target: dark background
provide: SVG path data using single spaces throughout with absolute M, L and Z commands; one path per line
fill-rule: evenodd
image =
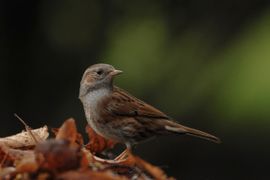
M 81 104 L 78 99 L 79 82 L 83 72 L 89 65 L 100 62 L 109 63 L 126 72 L 117 78 L 116 84 L 159 108 L 182 123 L 214 134 L 220 137 L 224 143 L 219 145 L 189 137 L 173 136 L 161 137 L 140 145 L 135 149 L 135 153 L 154 164 L 160 166 L 170 175 L 178 179 L 189 180 L 265 179 L 269 179 L 270 125 L 270 6 L 269 1 L 225 0 L 218 1 L 208 0 L 190 0 L 144 1 L 128 2 L 123 0 L 107 1 L 102 0 L 82 1 L 67 0 L 63 1 L 47 1 L 43 0 L 22 1 L 0 0 L 0 109 L 1 129 L 0 133 L 2 137 L 19 132 L 24 126 L 12 115 L 16 111 L 31 127 L 36 128 L 43 126 L 58 127 L 66 118 L 75 117 L 79 130 L 83 133 L 86 122 Z

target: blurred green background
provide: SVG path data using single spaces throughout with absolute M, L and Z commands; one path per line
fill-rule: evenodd
M 76 118 L 79 130 L 83 133 L 86 122 L 81 104 L 78 99 L 79 82 L 84 70 L 93 63 L 109 63 L 125 72 L 115 80 L 117 85 L 129 91 L 134 95 L 159 108 L 183 124 L 212 133 L 220 137 L 224 143 L 219 145 L 189 137 L 175 135 L 157 138 L 142 144 L 135 148 L 135 153 L 154 164 L 162 168 L 170 175 L 182 180 L 269 179 L 270 127 L 270 2 L 265 0 L 238 1 L 226 0 L 218 1 L 206 0 L 128 1 L 119 0 L 111 1 L 98 0 L 86 1 L 47 1 L 43 0 L 15 1 L 1 0 L 0 5 L 0 100 L 1 136 L 6 136 L 20 131 L 23 127 L 13 116 L 14 112 L 18 113 L 31 127 L 36 128 L 46 124 L 51 127 L 58 127 L 68 117 Z

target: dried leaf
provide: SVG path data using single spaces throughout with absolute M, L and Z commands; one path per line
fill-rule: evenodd
M 13 167 L 4 167 L 6 168 L 2 168 L 0 171 L 0 179 L 12 179 L 12 178 L 14 175 L 16 171 L 17 170 Z
M 165 180 L 170 179 L 174 179 L 172 178 L 168 178 L 164 172 L 164 171 L 157 167 L 145 161 L 137 156 L 133 156 L 135 160 L 136 164 L 139 168 L 144 170 L 151 175 L 154 179 Z
M 82 169 L 86 169 L 88 168 L 91 161 L 92 161 L 92 157 L 88 157 L 91 156 L 92 156 L 92 154 L 84 148 L 81 148 L 81 153 L 80 151 L 81 155 L 80 168 Z
M 0 143 L 4 144 L 9 147 L 14 148 L 22 148 L 31 147 L 35 145 L 36 143 L 27 131 L 21 131 L 23 132 L 14 135 L 3 138 L 0 138 Z M 40 142 L 45 140 L 47 139 L 49 135 L 47 126 L 44 126 L 44 127 L 32 130 L 31 131 L 32 133 Z
M 96 172 L 94 171 L 88 170 L 86 171 L 69 171 L 59 175 L 57 178 L 57 179 L 72 180 L 90 179 L 107 180 L 126 180 L 127 178 L 116 175 L 111 172 L 107 171 Z
M 20 161 L 17 163 L 16 168 L 17 172 L 29 172 L 34 173 L 39 167 L 39 165 L 36 160 L 36 156 L 34 154 L 33 156 L 29 156 L 25 157 Z
M 30 131 L 36 137 L 43 137 L 41 142 L 37 144 L 34 150 L 29 150 L 15 149 L 10 147 L 26 147 L 35 146 L 35 143 L 29 132 L 25 132 L 5 138 L 0 138 L 0 160 L 1 164 L 0 175 L 0 179 L 92 179 L 111 180 L 136 179 L 140 180 L 157 179 L 166 180 L 164 179 L 169 179 L 161 169 L 152 165 L 140 158 L 129 153 L 127 159 L 119 161 L 101 159 L 101 161 L 93 160 L 94 154 L 99 153 L 108 148 L 112 148 L 115 144 L 113 141 L 107 140 L 96 134 L 89 126 L 86 129 L 90 140 L 87 147 L 91 150 L 90 151 L 83 146 L 83 141 L 81 136 L 77 131 L 74 119 L 67 119 L 59 129 L 54 129 L 53 132 L 56 133 L 56 138 L 47 140 L 48 134 L 47 128 L 45 125 L 45 130 L 40 134 L 38 129 Z M 27 139 L 27 143 L 25 143 L 25 139 Z
M 80 150 L 80 148 L 74 146 L 70 146 L 70 142 L 66 140 L 58 140 L 50 139 L 52 140 L 47 140 L 47 141 L 37 145 L 35 151 L 37 155 L 37 160 L 40 165 L 41 168 L 44 169 L 54 171 L 62 171 L 79 168 L 81 164 L 81 160 L 83 155 Z
M 89 139 L 89 143 L 86 146 L 86 148 L 90 150 L 92 154 L 99 153 L 100 153 L 106 149 L 110 149 L 113 148 L 116 143 L 117 142 L 111 141 L 113 140 L 108 140 L 97 134 L 91 127 L 87 125 L 86 127 L 86 131 L 88 135 Z
M 27 158 L 33 156 L 34 156 L 34 152 L 30 150 L 26 150 L 14 149 L 10 148 L 7 146 L 3 144 L 0 144 L 0 152 L 1 152 L 0 154 L 3 155 L 1 154 L 6 154 L 5 156 L 7 156 L 6 161 L 5 159 L 6 163 L 8 160 L 12 162 L 12 163 L 20 161 L 25 158 Z M 3 157 L 4 157 L 4 156 L 0 156 Z
M 16 159 L 11 156 L 10 155 L 8 151 L 9 148 L 5 145 L 4 144 L 0 144 L 0 154 L 1 168 L 9 166 L 11 166 L 15 160 Z
M 47 172 L 40 172 L 40 173 L 36 175 L 38 176 L 34 179 L 41 180 L 46 180 L 53 179 L 51 174 L 50 174 Z
M 35 172 L 38 168 L 35 158 L 36 157 L 33 151 L 31 150 L 27 150 L 13 149 L 8 147 L 3 144 L 0 147 L 2 153 L 4 153 L 7 155 L 4 157 L 7 157 L 5 161 L 6 162 L 5 164 L 9 161 L 16 165 L 16 171 L 19 172 Z M 12 164 L 10 163 L 9 163 L 10 165 Z
M 80 146 L 83 146 L 84 144 L 83 138 L 81 134 L 79 133 L 77 133 L 75 142 Z M 52 128 L 51 130 L 56 137 L 59 131 L 59 128 Z
M 71 119 L 66 120 L 59 129 L 58 134 L 57 132 L 56 140 L 65 140 L 70 142 L 70 144 L 75 144 L 77 136 L 77 130 L 76 126 L 75 121 L 73 118 L 69 118 Z
M 152 165 L 149 163 L 138 157 L 131 154 L 129 154 L 128 159 L 127 157 L 126 161 L 122 161 L 122 162 L 117 164 L 113 164 L 107 167 L 106 169 L 110 169 L 115 172 L 119 174 L 121 174 L 133 179 L 135 177 L 139 177 L 143 179 L 147 179 L 149 178 L 154 179 L 165 180 L 170 179 L 174 179 L 172 178 L 168 178 L 164 172 L 164 171 L 157 167 Z
M 107 167 L 103 169 L 105 170 L 109 170 L 119 175 L 124 176 L 130 179 L 138 174 L 137 170 L 135 166 L 129 166 L 118 164 L 114 164 L 114 165 L 107 166 Z

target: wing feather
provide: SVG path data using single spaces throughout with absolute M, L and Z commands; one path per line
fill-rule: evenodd
M 146 103 L 129 94 L 129 93 L 115 86 L 110 100 L 108 101 L 106 106 L 108 111 L 113 114 L 116 115 L 121 116 L 146 117 L 160 119 L 170 119 L 166 114 Z

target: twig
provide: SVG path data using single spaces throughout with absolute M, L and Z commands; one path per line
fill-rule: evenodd
M 38 141 L 34 135 L 31 130 L 32 128 L 26 124 L 24 120 L 21 119 L 23 118 L 21 118 L 15 113 L 14 112 L 14 116 L 24 125 L 26 130 L 33 139 L 36 144 L 38 143 Z

